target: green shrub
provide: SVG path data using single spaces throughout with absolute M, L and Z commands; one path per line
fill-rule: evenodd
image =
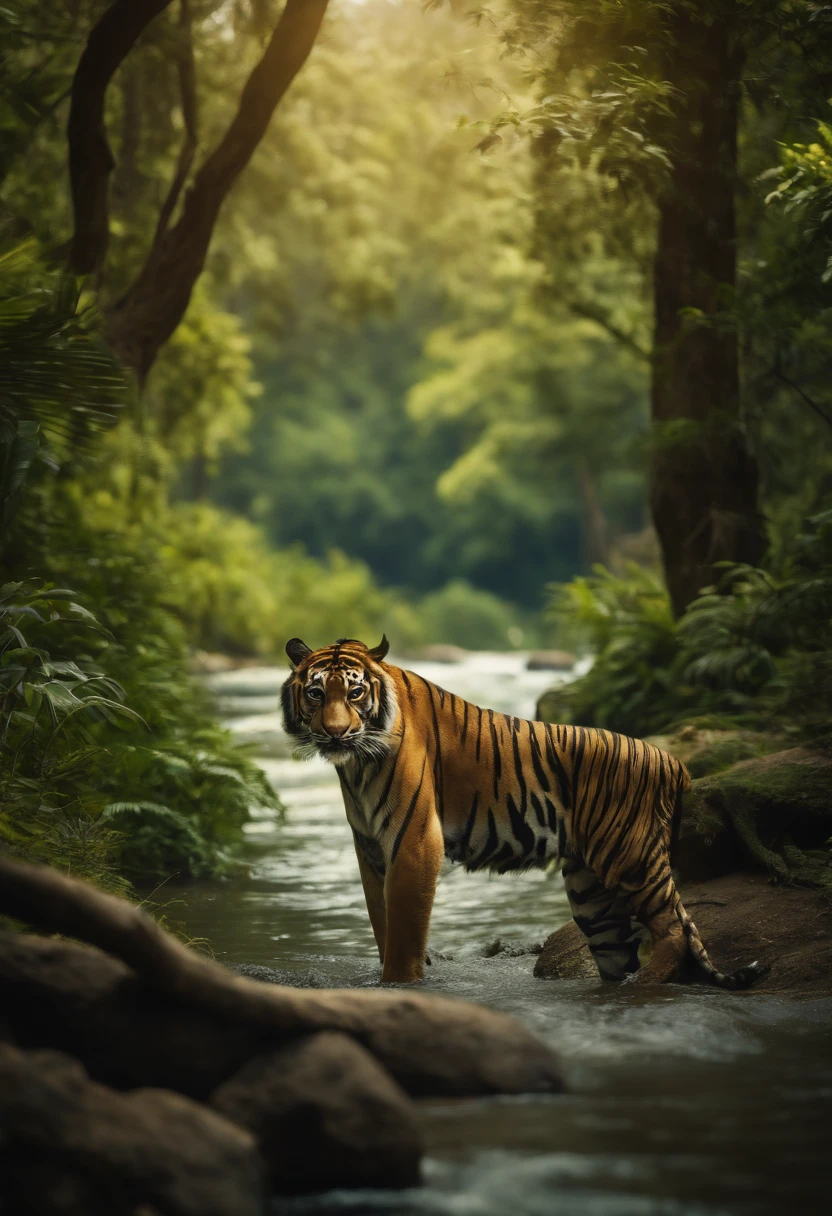
M 780 569 L 774 573 L 738 564 L 726 564 L 717 569 L 718 582 L 700 595 L 678 622 L 673 620 L 667 595 L 658 577 L 633 565 L 622 579 L 598 566 L 593 575 L 553 589 L 551 612 L 557 621 L 579 628 L 594 662 L 588 674 L 558 692 L 548 709 L 566 720 L 641 735 L 659 733 L 682 721 L 706 717 L 723 723 L 790 729 L 817 741 L 829 740 L 832 715 L 832 509 L 811 516 Z
M 596 726 L 636 735 L 658 732 L 682 705 L 676 689 L 677 634 L 668 595 L 658 576 L 633 564 L 627 567 L 626 577 L 619 577 L 597 565 L 592 575 L 575 579 L 569 584 L 552 588 L 551 616 L 567 636 L 576 638 L 595 659 L 587 675 L 555 691 L 557 714 L 562 720 L 581 725 Z
M 0 794 L 0 838 L 8 849 L 25 858 L 49 862 L 114 890 L 125 890 L 126 876 L 140 880 L 178 875 L 197 877 L 227 873 L 252 805 L 281 805 L 261 771 L 210 717 L 208 706 L 185 669 L 185 647 L 174 631 L 134 636 L 117 620 L 112 621 L 122 637 L 106 627 L 106 606 L 97 618 L 80 604 L 75 593 L 29 582 L 8 584 L 0 591 Z M 133 571 L 132 599 L 139 600 Z
M 511 605 L 491 593 L 474 587 L 463 579 L 451 581 L 441 588 L 425 596 L 415 607 L 423 642 L 448 643 L 475 650 L 502 650 L 523 641 L 523 632 L 515 633 L 519 628 L 519 612 Z

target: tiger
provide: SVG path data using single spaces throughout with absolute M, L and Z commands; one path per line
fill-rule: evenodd
M 417 674 L 384 662 L 390 646 L 385 635 L 375 648 L 348 637 L 314 651 L 297 637 L 285 644 L 292 670 L 281 691 L 284 727 L 297 755 L 322 757 L 336 768 L 384 983 L 411 983 L 423 979 L 431 914 L 438 877 L 445 857 L 471 871 L 487 870 L 498 874 L 560 864 L 571 911 L 603 980 L 666 984 L 679 978 L 688 959 L 707 981 L 726 989 L 746 988 L 769 970 L 757 961 L 725 975 L 712 963 L 678 893 L 670 867 L 670 853 L 690 779 L 682 762 L 649 743 L 601 729 L 526 720 L 475 706 Z

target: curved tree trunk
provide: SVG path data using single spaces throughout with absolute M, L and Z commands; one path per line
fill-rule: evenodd
M 140 384 L 144 382 L 160 350 L 184 316 L 194 285 L 201 274 L 219 212 L 226 196 L 263 137 L 275 109 L 312 50 L 329 0 L 288 0 L 265 51 L 247 81 L 236 114 L 219 145 L 204 162 L 185 197 L 180 219 L 169 231 L 159 230 L 143 269 L 108 317 L 108 340 L 121 361 L 135 371 Z
M 736 275 L 735 189 L 737 173 L 737 134 L 743 49 L 729 18 L 715 17 L 709 25 L 678 7 L 670 19 L 673 44 L 664 70 L 682 94 L 672 123 L 670 180 L 659 205 L 660 219 L 654 271 L 655 334 L 651 392 L 654 433 L 650 506 L 662 549 L 666 579 L 677 616 L 713 578 L 712 565 L 721 561 L 759 562 L 764 546 L 757 497 L 757 461 L 747 448 L 741 420 L 738 341 L 732 309 Z
M 173 178 L 160 213 L 150 251 L 139 275 L 107 316 L 107 339 L 123 365 L 133 370 L 142 385 L 162 347 L 181 321 L 204 263 L 221 205 L 265 134 L 272 114 L 313 49 L 329 0 L 287 0 L 261 58 L 247 80 L 235 115 L 219 144 L 203 163 L 186 195 L 178 223 L 168 226 L 189 173 L 196 146 L 196 94 L 194 60 L 190 42 L 190 4 L 180 0 L 181 44 L 178 67 L 185 137 Z M 109 239 L 109 179 L 114 166 L 104 122 L 106 93 L 113 76 L 147 26 L 172 2 L 168 0 L 114 0 L 93 28 L 74 77 L 68 131 L 70 172 L 74 213 L 74 233 L 69 267 L 78 274 L 102 273 Z

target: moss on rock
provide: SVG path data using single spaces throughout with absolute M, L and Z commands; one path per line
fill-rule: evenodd
M 832 857 L 828 848 L 832 834 L 832 756 L 804 748 L 792 748 L 737 762 L 726 769 L 696 780 L 686 798 L 685 819 L 689 828 L 707 840 L 714 841 L 721 831 L 730 830 L 749 860 L 765 868 L 773 879 L 819 887 L 832 898 Z

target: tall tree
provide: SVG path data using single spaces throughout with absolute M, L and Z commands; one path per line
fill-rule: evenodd
M 712 564 L 723 560 L 758 564 L 765 547 L 758 504 L 758 467 L 746 440 L 742 422 L 738 336 L 733 312 L 737 273 L 736 187 L 740 83 L 745 57 L 743 18 L 747 5 L 723 3 L 677 4 L 667 10 L 660 71 L 674 86 L 674 102 L 666 125 L 669 173 L 657 196 L 658 228 L 653 277 L 654 330 L 651 395 L 654 435 L 650 500 L 654 524 L 661 543 L 666 578 L 674 610 L 679 616 L 711 577 Z
M 313 48 L 329 0 L 288 0 L 260 59 L 247 79 L 235 114 L 218 144 L 202 163 L 184 197 L 179 218 L 171 227 L 174 211 L 188 179 L 196 144 L 196 103 L 189 0 L 180 0 L 178 73 L 184 130 L 182 147 L 157 222 L 150 249 L 138 275 L 107 314 L 108 339 L 121 362 L 133 369 L 143 385 L 159 352 L 182 319 L 203 268 L 217 218 L 231 188 L 265 134 L 272 115 Z M 172 0 L 115 0 L 93 27 L 73 80 L 68 135 L 74 226 L 70 266 L 78 274 L 102 273 L 109 241 L 109 178 L 114 166 L 105 128 L 105 103 L 108 85 L 142 33 Z
M 533 115 L 543 169 L 541 209 L 545 214 L 547 190 L 554 205 L 562 159 L 579 159 L 608 179 L 614 206 L 634 231 L 652 228 L 653 257 L 648 286 L 654 325 L 650 359 L 653 433 L 650 501 L 674 609 L 679 615 L 711 577 L 714 564 L 723 561 L 758 562 L 764 549 L 756 460 L 748 445 L 744 425 L 736 300 L 737 270 L 738 137 L 745 72 L 753 60 L 758 92 L 761 54 L 779 40 L 809 59 L 815 6 L 798 0 L 590 0 L 547 3 L 542 0 L 515 0 L 520 22 L 513 32 L 515 44 L 533 40 L 548 53 L 540 87 L 546 96 Z M 632 225 L 633 197 L 641 200 L 637 225 Z

